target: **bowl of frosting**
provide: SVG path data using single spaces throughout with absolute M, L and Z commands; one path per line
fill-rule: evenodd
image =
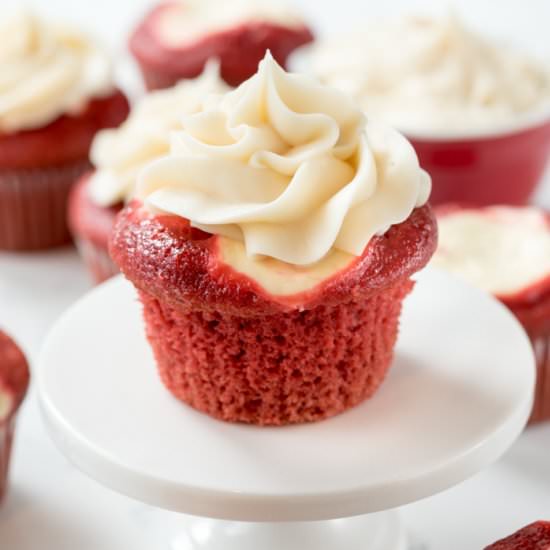
M 442 18 L 408 17 L 369 25 L 360 32 L 330 39 L 315 46 L 309 54 L 313 70 L 323 80 L 353 95 L 370 118 L 381 119 L 403 132 L 414 145 L 422 165 L 431 175 L 433 184 L 432 203 L 459 202 L 483 205 L 492 203 L 523 204 L 528 201 L 542 177 L 550 152 L 550 67 L 519 50 L 488 39 L 472 31 L 455 15 Z

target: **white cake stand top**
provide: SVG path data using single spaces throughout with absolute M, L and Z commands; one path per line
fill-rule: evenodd
M 317 520 L 363 514 L 395 507 L 433 494 L 464 480 L 499 457 L 519 435 L 529 415 L 534 383 L 534 361 L 529 341 L 513 317 L 494 299 L 434 269 L 420 274 L 415 292 L 406 300 L 394 364 L 386 382 L 374 398 L 344 415 L 315 424 L 283 428 L 263 428 L 226 424 L 203 415 L 176 401 L 161 385 L 143 331 L 140 308 L 133 288 L 120 277 L 96 289 L 71 308 L 53 328 L 42 353 L 38 375 L 40 398 L 46 422 L 58 446 L 82 471 L 113 489 L 153 505 L 189 514 L 246 521 L 282 521 Z

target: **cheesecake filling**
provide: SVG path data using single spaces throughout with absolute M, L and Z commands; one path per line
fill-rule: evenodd
M 155 23 L 158 34 L 162 37 L 163 43 L 171 47 L 181 47 L 194 42 L 209 34 L 231 29 L 250 22 L 266 22 L 288 27 L 303 27 L 303 21 L 293 9 L 283 0 L 233 0 L 229 2 L 225 0 L 177 0 L 167 5 L 156 16 Z
M 264 285 L 280 288 L 274 279 L 293 278 L 293 283 L 281 281 L 281 293 L 290 293 L 311 288 L 360 256 L 373 237 L 406 220 L 415 208 L 426 203 L 430 192 L 430 179 L 420 167 L 413 148 L 405 138 L 385 125 L 368 121 L 359 107 L 346 95 L 307 76 L 287 73 L 268 55 L 260 64 L 258 73 L 235 90 L 222 96 L 209 96 L 198 113 L 183 117 L 182 129 L 173 133 L 169 155 L 151 163 L 140 174 L 136 194 L 151 212 L 173 214 L 189 220 L 192 226 L 221 237 L 220 254 L 224 261 Z
M 357 259 L 355 256 L 336 250 L 332 250 L 323 258 L 314 264 L 303 266 L 292 264 L 268 257 L 259 259 L 248 256 L 242 242 L 220 236 L 217 243 L 218 249 L 218 255 L 216 260 L 221 261 L 239 273 L 244 274 L 258 284 L 271 295 L 278 296 L 290 296 L 306 292 L 331 278 L 353 265 Z
M 522 291 L 550 276 L 550 225 L 545 215 L 536 209 L 528 208 L 490 207 L 477 210 L 460 210 L 438 216 L 439 238 L 438 248 L 432 260 L 432 265 L 445 269 L 461 277 L 473 285 L 499 296 L 513 295 Z

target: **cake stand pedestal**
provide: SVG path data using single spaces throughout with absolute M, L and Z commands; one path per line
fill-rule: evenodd
M 530 412 L 535 375 L 534 360 L 529 341 L 513 317 L 495 300 L 439 271 L 429 269 L 419 275 L 416 288 L 405 304 L 394 364 L 384 386 L 371 400 L 336 418 L 314 424 L 277 428 L 262 428 L 218 422 L 176 401 L 161 385 L 143 331 L 140 308 L 133 288 L 120 277 L 100 286 L 74 305 L 52 329 L 42 352 L 37 376 L 42 410 L 48 430 L 61 451 L 86 474 L 114 490 L 159 508 L 211 519 L 181 517 L 181 532 L 165 544 L 173 550 L 406 550 L 407 538 L 396 514 L 385 511 L 434 494 L 465 480 L 500 457 L 522 431 Z

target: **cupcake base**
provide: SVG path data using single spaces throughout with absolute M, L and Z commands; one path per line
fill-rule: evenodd
M 70 236 L 66 222 L 66 209 L 69 191 L 79 176 L 90 168 L 89 160 L 84 159 L 63 165 L 31 169 L 0 169 L 0 249 L 9 250 L 33 250 L 49 248 L 70 242 Z
M 364 401 L 376 391 L 384 379 L 392 359 L 402 301 L 413 287 L 412 281 L 406 279 L 368 298 L 330 307 L 320 306 L 310 310 L 281 313 L 259 317 L 241 317 L 217 312 L 184 311 L 161 301 L 146 292 L 141 291 L 147 335 L 154 352 L 162 382 L 177 398 L 197 409 L 221 420 L 266 425 L 280 425 L 316 421 L 336 415 Z

